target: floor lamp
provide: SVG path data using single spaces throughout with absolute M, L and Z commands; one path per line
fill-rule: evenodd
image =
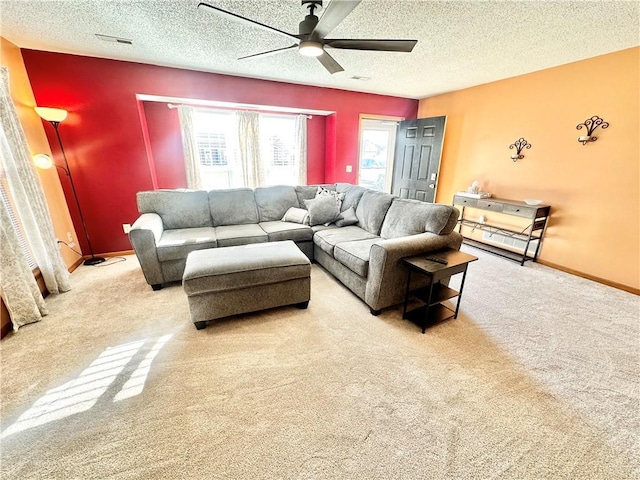
M 41 168 L 49 168 L 55 165 L 59 169 L 63 170 L 69 179 L 77 206 L 85 236 L 89 249 L 91 257 L 84 261 L 84 265 L 95 265 L 104 262 L 105 258 L 95 256 L 93 250 L 89 237 L 86 225 L 71 173 L 58 129 L 60 123 L 64 121 L 67 117 L 68 112 L 62 109 L 43 107 L 35 107 L 36 113 L 43 119 L 51 123 L 55 131 L 57 137 L 64 161 L 64 167 L 53 163 L 51 160 L 42 162 L 38 162 L 37 166 Z

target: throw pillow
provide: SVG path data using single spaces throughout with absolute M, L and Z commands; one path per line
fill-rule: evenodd
M 340 213 L 340 208 L 333 196 L 321 196 L 311 200 L 305 200 L 304 202 L 309 214 L 309 225 L 312 226 L 324 224 L 333 222 L 337 218 Z
M 352 206 L 346 210 L 339 215 L 334 224 L 338 227 L 342 227 L 356 224 L 358 223 L 358 219 L 355 212 L 355 208 Z
M 309 212 L 305 209 L 294 207 L 290 207 L 285 213 L 282 219 L 282 221 L 286 222 L 290 222 L 302 224 L 309 225 Z
M 321 197 L 333 197 L 338 205 L 339 208 L 341 208 L 343 199 L 345 198 L 345 193 L 338 193 L 337 191 L 331 190 L 321 186 L 318 186 L 317 192 L 316 194 L 316 198 Z

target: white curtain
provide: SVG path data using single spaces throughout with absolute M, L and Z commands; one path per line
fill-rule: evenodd
M 19 120 L 10 92 L 8 68 L 2 67 L 0 71 L 0 117 L 2 128 L 0 136 L 0 147 L 2 155 L 2 168 L 0 172 L 9 188 L 9 192 L 14 202 L 14 210 L 20 220 L 26 237 L 49 292 L 55 294 L 70 290 L 69 273 L 59 252 L 45 196 L 33 164 L 24 132 Z M 2 204 L 2 236 L 0 280 L 3 298 L 10 313 L 15 330 L 22 325 L 39 320 L 46 312 L 39 290 L 33 288 L 35 281 L 17 240 L 17 236 L 7 210 L 7 205 Z
M 295 122 L 295 131 L 296 151 L 298 155 L 298 185 L 307 185 L 307 115 L 297 115 Z
M 179 117 L 184 154 L 184 158 L 187 181 L 187 187 L 190 189 L 202 189 L 202 184 L 200 170 L 200 164 L 196 138 L 193 120 L 193 108 L 185 105 L 181 105 L 177 108 Z
M 248 112 L 237 112 L 238 122 L 238 130 L 240 157 L 242 166 L 244 186 L 249 188 L 253 188 L 265 185 L 265 173 L 260 154 L 259 115 L 257 112 Z

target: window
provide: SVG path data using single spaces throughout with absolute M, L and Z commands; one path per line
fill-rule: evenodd
M 200 173 L 203 189 L 224 189 L 242 187 L 242 172 L 239 158 L 235 115 L 231 112 L 197 109 L 193 113 L 193 121 L 200 165 Z
M 362 118 L 360 124 L 360 155 L 358 173 L 358 184 L 374 190 L 390 192 L 397 126 L 397 122 L 388 120 Z
M 238 143 L 238 129 L 236 116 L 233 112 L 209 109 L 196 109 L 193 113 L 193 122 L 198 153 L 202 189 L 222 189 L 244 187 Z M 265 185 L 280 185 L 284 184 L 295 185 L 299 183 L 299 155 L 296 139 L 296 121 L 294 115 L 260 114 L 259 120 L 260 142 L 260 155 L 265 175 Z
M 226 153 L 226 142 L 223 134 L 219 133 L 203 132 L 199 132 L 197 138 L 197 143 L 200 161 L 200 164 L 204 166 L 226 166 L 228 163 Z
M 6 177 L 4 174 L 0 178 L 0 200 L 7 211 L 12 225 L 16 233 L 20 247 L 24 254 L 30 268 L 33 270 L 37 268 L 37 264 L 35 260 L 30 247 L 27 241 L 22 227 L 13 207 L 13 203 Z
M 284 184 L 293 185 L 298 184 L 298 172 L 299 154 L 296 150 L 295 116 L 289 115 L 272 115 L 262 114 L 260 118 L 259 128 L 260 132 L 261 155 L 264 166 L 267 185 L 280 185 Z
M 276 166 L 289 166 L 294 164 L 293 153 L 289 151 L 278 136 L 275 135 L 268 138 L 269 145 L 269 149 L 267 154 L 271 156 L 271 165 L 275 167 Z

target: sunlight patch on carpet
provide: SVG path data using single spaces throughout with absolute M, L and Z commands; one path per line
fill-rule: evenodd
M 145 339 L 113 347 L 109 347 L 100 354 L 97 359 L 79 374 L 77 378 L 48 391 L 39 399 L 11 425 L 2 432 L 0 438 L 4 438 L 16 433 L 67 417 L 88 410 L 94 406 L 98 400 L 121 375 L 126 374 L 125 368 L 149 339 Z M 135 396 L 142 392 L 153 360 L 164 345 L 173 335 L 169 334 L 159 338 L 148 353 L 140 362 L 114 398 L 114 402 Z
M 142 392 L 152 363 L 155 357 L 167 341 L 174 335 L 169 334 L 159 338 L 151 350 L 140 363 L 129 379 L 115 397 L 113 401 L 115 402 L 138 395 Z

